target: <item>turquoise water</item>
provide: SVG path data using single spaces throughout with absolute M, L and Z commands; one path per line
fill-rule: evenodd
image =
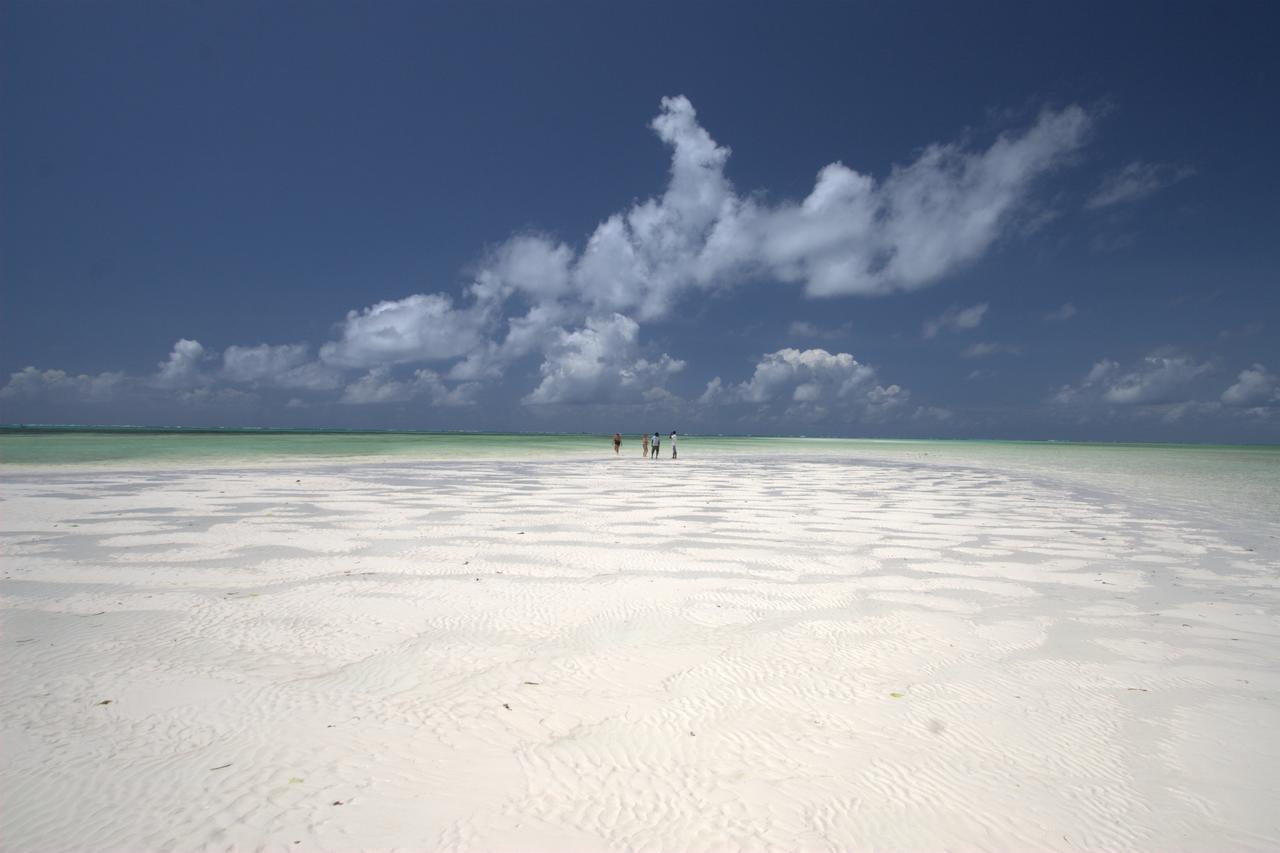
M 106 430 L 57 429 L 47 431 L 0 429 L 0 464 L 43 465 L 180 462 L 213 464 L 312 458 L 327 459 L 389 457 L 424 459 L 488 458 L 510 456 L 546 456 L 597 452 L 606 438 L 578 435 L 545 435 L 257 430 L 156 430 L 121 428 Z
M 1280 446 L 1095 444 L 1042 442 L 796 438 L 685 435 L 680 438 L 681 462 L 737 458 L 744 460 L 802 457 L 952 465 L 1044 477 L 1160 503 L 1172 503 L 1221 515 L 1273 524 L 1280 518 Z M 610 437 L 586 435 L 337 432 L 252 430 L 240 431 L 157 430 L 124 428 L 93 430 L 66 428 L 39 430 L 0 428 L 0 467 L 93 466 L 117 468 L 192 467 L 281 462 L 382 460 L 549 459 L 584 460 L 613 458 Z M 640 461 L 640 436 L 625 435 L 621 456 Z M 664 439 L 662 455 L 669 458 L 669 442 Z

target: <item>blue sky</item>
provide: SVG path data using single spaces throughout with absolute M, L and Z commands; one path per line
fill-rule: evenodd
M 240 3 L 192 4 L 13 2 L 0 9 L 0 273 L 0 421 L 518 430 L 664 431 L 1119 440 L 1280 441 L 1280 171 L 1277 127 L 1280 63 L 1267 42 L 1280 20 L 1271 4 L 950 4 Z

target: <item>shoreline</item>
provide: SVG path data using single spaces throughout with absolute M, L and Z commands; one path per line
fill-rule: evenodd
M 597 449 L 516 453 L 497 451 L 488 454 L 435 456 L 381 454 L 377 455 L 289 456 L 206 459 L 163 458 L 38 464 L 0 463 L 0 473 L 17 478 L 73 478 L 92 474 L 145 476 L 161 474 L 212 476 L 225 473 L 337 471 L 361 467 L 382 468 L 472 466 L 492 464 L 525 465 L 575 465 L 640 463 L 647 467 L 664 463 L 691 466 L 714 464 L 752 466 L 762 464 L 761 455 L 743 450 L 719 450 L 704 456 L 694 441 L 677 461 L 666 452 L 656 460 L 625 452 L 619 456 Z M 886 465 L 926 466 L 940 469 L 1003 474 L 1033 483 L 1072 490 L 1088 497 L 1138 506 L 1151 513 L 1174 511 L 1187 520 L 1209 528 L 1230 529 L 1253 540 L 1280 539 L 1280 482 L 1275 485 L 1274 502 L 1258 506 L 1239 506 L 1234 495 L 1229 496 L 1232 512 L 1222 512 L 1227 501 L 1188 497 L 1192 492 L 1174 496 L 1136 493 L 1122 481 L 1100 479 L 1091 473 L 1016 464 L 1008 460 L 931 458 L 928 452 L 906 457 L 859 456 L 853 453 L 805 453 L 794 450 L 766 458 L 771 461 L 843 467 Z

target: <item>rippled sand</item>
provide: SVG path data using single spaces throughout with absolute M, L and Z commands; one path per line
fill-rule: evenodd
M 940 465 L 783 460 L 626 460 L 375 464 L 191 472 L 46 471 L 6 477 L 0 521 L 3 659 L 0 663 L 0 846 L 7 850 L 284 849 L 644 850 L 1031 849 L 1280 849 L 1274 782 L 1280 772 L 1280 549 L 1273 538 L 1243 544 L 1224 532 L 1046 481 Z

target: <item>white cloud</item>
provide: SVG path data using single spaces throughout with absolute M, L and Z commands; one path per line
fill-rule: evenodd
M 1222 393 L 1220 398 L 1223 403 L 1234 406 L 1261 406 L 1280 403 L 1280 377 L 1270 372 L 1260 363 L 1240 372 L 1236 381 Z
M 558 301 L 533 305 L 523 316 L 508 318 L 506 335 L 500 342 L 491 340 L 469 354 L 450 369 L 449 378 L 459 380 L 474 380 L 500 378 L 505 366 L 515 360 L 534 352 L 544 352 L 559 341 L 566 324 L 577 321 L 578 313 Z
M 981 358 L 999 354 L 1017 354 L 1021 353 L 1021 348 L 1015 345 L 1003 344 L 992 342 L 981 342 L 970 345 L 961 352 L 961 356 L 965 358 Z
M 570 266 L 575 252 L 567 245 L 555 242 L 549 238 L 535 235 L 522 235 L 511 238 L 491 252 L 477 274 L 472 289 L 474 295 L 482 299 L 504 299 L 512 293 L 519 291 L 536 300 L 556 299 L 567 294 L 571 284 Z
M 339 371 L 325 364 L 310 360 L 308 346 L 304 344 L 281 345 L 275 346 L 263 344 L 256 346 L 230 346 L 223 352 L 222 376 L 229 381 L 287 388 L 299 388 L 313 390 L 332 390 L 340 387 L 342 378 Z
M 663 354 L 654 362 L 640 356 L 637 347 L 639 327 L 636 321 L 617 313 L 610 316 L 589 318 L 583 328 L 570 332 L 562 331 L 556 344 L 549 348 L 540 369 L 542 378 L 539 384 L 523 401 L 527 404 L 617 402 L 663 396 L 665 380 L 685 367 L 685 362 Z
M 832 396 L 841 397 L 870 382 L 874 376 L 874 369 L 860 363 L 849 353 L 830 353 L 824 349 L 801 350 L 786 348 L 764 356 L 756 366 L 752 377 L 735 388 L 735 396 L 745 402 L 762 403 L 771 401 L 786 393 L 798 401 L 810 401 L 819 397 L 826 391 Z
M 1104 380 L 1115 373 L 1121 365 L 1111 359 L 1102 359 L 1095 363 L 1088 373 L 1079 383 L 1063 385 L 1050 399 L 1051 402 L 1062 405 L 1069 405 L 1084 402 L 1091 399 L 1095 400 L 1101 393 L 1099 389 Z
M 485 253 L 461 299 L 437 291 L 384 301 L 348 313 L 335 339 L 320 347 L 315 361 L 304 344 L 233 346 L 223 351 L 220 373 L 204 374 L 205 350 L 197 341 L 182 339 L 151 381 L 154 387 L 176 390 L 217 387 L 216 381 L 319 391 L 340 388 L 346 371 L 368 371 L 343 389 L 343 402 L 407 399 L 423 395 L 446 403 L 470 383 L 449 389 L 433 370 L 397 379 L 388 368 L 433 361 L 450 382 L 493 380 L 519 358 L 542 354 L 541 380 L 525 402 L 626 399 L 663 393 L 663 382 L 685 365 L 666 354 L 651 362 L 638 354 L 638 322 L 667 317 L 680 300 L 700 290 L 726 289 L 753 279 L 797 283 L 810 296 L 882 294 L 928 286 L 984 254 L 1005 234 L 1020 234 L 1019 216 L 1031 206 L 1036 180 L 1070 161 L 1089 133 L 1092 118 L 1078 106 L 1043 111 L 1029 127 L 1000 135 L 986 147 L 937 142 L 877 180 L 837 161 L 819 169 L 812 189 L 803 200 L 767 201 L 762 194 L 738 194 L 725 172 L 731 152 L 703 128 L 689 99 L 678 96 L 665 98 L 650 127 L 670 150 L 669 178 L 661 193 L 604 217 L 580 248 L 540 234 L 516 234 Z M 796 404 L 829 397 L 828 373 L 798 384 L 789 391 Z M 948 328 L 972 328 L 980 322 L 986 305 L 957 311 Z
M 762 356 L 749 380 L 726 386 L 718 376 L 709 382 L 699 401 L 704 404 L 746 404 L 786 406 L 789 414 L 823 416 L 835 409 L 850 410 L 863 416 L 882 416 L 904 404 L 910 395 L 907 390 L 896 384 L 877 385 L 875 369 L 859 362 L 849 353 L 831 353 L 824 349 L 802 350 L 787 348 Z
M 1162 405 L 1186 401 L 1187 386 L 1197 378 L 1213 369 L 1210 363 L 1199 363 L 1185 356 L 1152 353 L 1126 371 L 1116 362 L 1104 359 L 1098 362 L 1078 384 L 1063 386 L 1052 398 L 1052 402 L 1061 404 L 1104 403 L 1123 405 Z
M 1102 359 L 1095 363 L 1086 376 L 1085 380 L 1085 384 L 1091 386 L 1097 384 L 1115 373 L 1120 367 L 1119 363 L 1109 359 Z
M 665 315 L 685 288 L 721 284 L 720 276 L 739 261 L 739 247 L 726 247 L 715 238 L 717 226 L 740 204 L 723 170 L 730 151 L 716 144 L 707 131 L 697 123 L 696 112 L 687 98 L 679 96 L 662 99 L 660 113 L 650 125 L 672 150 L 669 182 L 662 196 L 637 203 L 627 211 L 608 216 L 593 232 L 574 264 L 573 277 L 579 299 L 593 311 L 626 311 L 646 320 Z
M 1058 322 L 1064 322 L 1074 317 L 1078 312 L 1075 306 L 1071 302 L 1067 302 L 1058 308 L 1044 315 L 1045 321 Z
M 466 309 L 457 309 L 448 295 L 436 293 L 413 295 L 400 300 L 380 302 L 361 311 L 352 311 L 347 314 L 340 340 L 325 344 L 320 351 L 321 361 L 334 366 L 363 368 L 418 361 L 445 360 L 463 355 L 480 346 L 488 319 L 486 310 L 479 304 Z
M 420 397 L 427 397 L 433 406 L 460 406 L 473 404 L 479 387 L 476 383 L 465 383 L 450 389 L 433 370 L 423 369 L 416 370 L 407 380 L 397 380 L 392 377 L 390 367 L 376 367 L 346 386 L 339 402 L 344 404 L 359 405 L 408 401 Z
M 1196 174 L 1195 170 L 1188 167 L 1135 161 L 1105 176 L 1099 186 L 1085 203 L 1088 209 L 1097 209 L 1140 200 Z
M 987 303 L 981 303 L 962 309 L 957 306 L 951 306 L 939 316 L 926 321 L 922 328 L 922 335 L 926 338 L 933 338 L 940 332 L 949 329 L 955 331 L 972 329 L 977 327 L 982 322 L 989 307 Z
M 771 204 L 736 192 L 724 172 L 730 153 L 698 123 L 696 112 L 687 97 L 664 98 L 652 127 L 671 150 L 670 176 L 665 192 L 604 218 L 579 252 L 546 236 L 518 235 L 489 252 L 468 292 L 478 305 L 495 306 L 517 292 L 534 304 L 528 315 L 508 320 L 504 339 L 472 347 L 451 375 L 461 379 L 493 376 L 512 359 L 557 345 L 566 326 L 592 316 L 621 313 L 642 321 L 664 317 L 690 291 L 734 286 L 743 280 L 772 278 L 802 284 L 810 295 L 872 294 L 924 287 L 981 255 L 1002 235 L 1005 224 L 1028 201 L 1035 179 L 1067 161 L 1084 140 L 1092 121 L 1080 107 L 1044 112 L 1028 130 L 1002 135 L 985 150 L 971 151 L 958 144 L 931 144 L 915 162 L 895 168 L 881 183 L 838 162 L 820 169 L 813 191 L 802 201 Z M 394 330 L 379 333 L 398 345 L 340 361 L 334 344 L 321 353 L 327 362 L 367 365 L 420 358 L 421 349 Z M 439 354 L 462 354 L 465 337 Z
M 1143 404 L 1175 402 L 1178 394 L 1193 380 L 1212 368 L 1208 363 L 1198 364 L 1188 358 L 1171 356 L 1149 355 L 1137 367 L 1112 381 L 1103 394 L 1103 399 L 1109 402 L 1125 404 Z
M 204 358 L 204 348 L 198 341 L 187 339 L 180 339 L 175 344 L 166 360 L 158 364 L 158 371 L 153 380 L 161 388 L 184 389 L 206 384 L 210 380 L 201 372 L 200 365 Z
M 105 402 L 116 398 L 128 387 L 128 378 L 122 372 L 106 372 L 95 375 L 82 374 L 74 375 L 56 369 L 42 370 L 29 366 L 22 370 L 12 373 L 9 380 L 0 391 L 0 398 L 53 399 L 62 399 L 86 402 Z
M 770 209 L 748 201 L 730 209 L 721 228 L 737 235 L 729 244 L 745 252 L 757 246 L 764 273 L 787 281 L 802 282 L 809 295 L 877 294 L 922 288 L 984 254 L 1001 235 L 1015 213 L 1026 204 L 1035 180 L 1064 163 L 1083 142 L 1092 121 L 1081 108 L 1073 106 L 1059 112 L 1047 111 L 1024 133 L 1003 135 L 984 151 L 970 151 L 957 144 L 931 144 L 913 163 L 895 167 L 881 183 L 838 162 L 822 168 L 811 193 L 800 205 L 784 204 Z

